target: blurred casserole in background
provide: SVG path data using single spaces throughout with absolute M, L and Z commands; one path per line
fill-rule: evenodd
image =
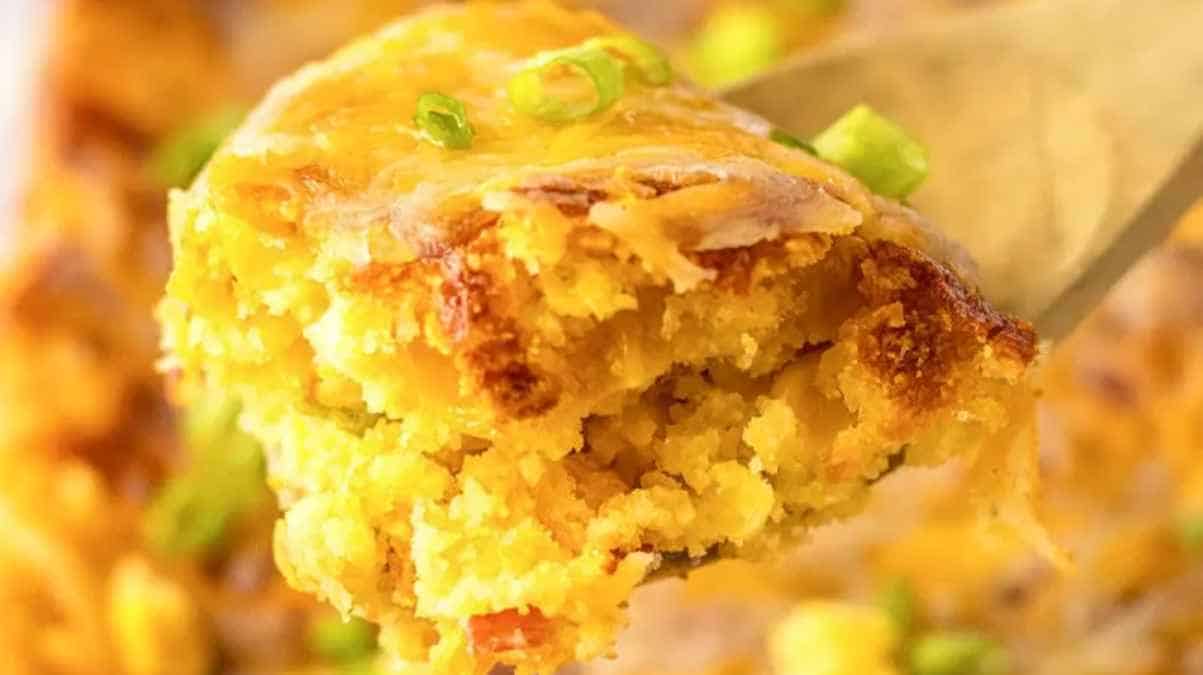
M 154 368 L 159 342 L 152 315 L 170 264 L 165 228 L 165 190 L 188 183 L 225 131 L 274 78 L 421 3 L 403 0 L 63 0 L 57 4 L 31 132 L 28 183 L 8 266 L 0 277 L 0 533 L 0 642 L 6 674 L 372 673 L 376 639 L 371 626 L 342 619 L 283 585 L 272 563 L 270 533 L 276 513 L 264 484 L 260 449 L 236 428 L 237 405 L 216 396 L 186 411 L 174 410 Z M 763 568 L 732 564 L 642 590 L 618 660 L 574 667 L 572 672 L 657 675 L 707 673 L 985 675 L 990 672 L 1143 675 L 1203 672 L 1203 212 L 1183 224 L 1180 235 L 1134 272 L 1095 316 L 1054 354 L 1047 368 L 1042 447 L 1048 524 L 1077 560 L 1076 574 L 1060 576 L 1033 553 L 991 540 L 964 515 L 957 469 L 896 474 L 869 515 L 822 531 L 786 563 Z M 707 85 L 738 79 L 845 31 L 887 31 L 905 21 L 987 4 L 968 0 L 770 0 L 742 2 L 604 0 L 593 4 L 669 46 L 682 68 Z

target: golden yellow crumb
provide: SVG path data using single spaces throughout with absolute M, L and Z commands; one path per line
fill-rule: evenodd
M 878 199 L 840 170 L 770 140 L 766 122 L 706 97 L 684 81 L 654 87 L 628 74 L 624 95 L 606 110 L 568 124 L 543 122 L 513 108 L 503 85 L 532 55 L 619 31 L 597 15 L 567 11 L 540 1 L 437 9 L 397 23 L 282 82 L 217 155 L 192 189 L 173 195 L 171 220 L 175 267 L 161 311 L 171 371 L 228 390 L 246 402 L 245 425 L 268 447 L 270 479 L 286 510 L 275 540 L 277 561 L 292 584 L 382 625 L 382 643 L 402 670 L 481 674 L 498 663 L 535 673 L 610 651 L 629 593 L 660 565 L 709 556 L 755 555 L 800 537 L 810 526 L 857 511 L 872 483 L 897 464 L 977 458 L 995 483 L 1007 483 L 1015 428 L 1031 422 L 1028 371 L 1037 351 L 1031 327 L 993 311 L 977 294 L 953 251 L 909 209 Z M 416 100 L 433 90 L 463 101 L 475 133 L 469 150 L 444 150 L 413 127 Z

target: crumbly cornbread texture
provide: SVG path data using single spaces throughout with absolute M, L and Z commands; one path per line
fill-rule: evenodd
M 628 76 L 625 95 L 606 112 L 558 126 L 523 116 L 506 101 L 505 83 L 530 56 L 619 30 L 600 17 L 534 2 L 436 9 L 393 25 L 280 83 L 189 191 L 173 196 L 171 219 L 175 267 L 161 311 L 170 370 L 226 388 L 246 402 L 244 424 L 268 446 L 270 478 L 286 512 L 277 529 L 276 560 L 292 583 L 382 625 L 382 642 L 404 672 L 482 673 L 498 663 L 535 673 L 610 650 L 630 591 L 662 562 L 763 552 L 819 523 L 854 512 L 872 483 L 897 463 L 937 462 L 957 454 L 976 459 L 984 475 L 1015 476 L 1015 428 L 1031 421 L 1028 370 L 1037 350 L 1031 328 L 991 310 L 963 278 L 956 254 L 905 208 L 876 199 L 852 178 L 802 152 L 771 142 L 768 124 L 679 82 L 653 89 Z M 420 93 L 438 91 L 463 101 L 477 136 L 470 150 L 446 151 L 427 141 L 411 122 Z

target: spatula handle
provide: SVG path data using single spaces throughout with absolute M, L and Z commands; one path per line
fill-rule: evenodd
M 1190 208 L 1203 194 L 1203 139 L 1200 139 L 1174 174 L 1150 199 L 1107 249 L 1076 282 L 1065 290 L 1036 321 L 1037 330 L 1043 338 L 1059 339 L 1067 334 L 1098 304 L 1109 289 L 1147 252 L 1159 244 L 1168 236 Z

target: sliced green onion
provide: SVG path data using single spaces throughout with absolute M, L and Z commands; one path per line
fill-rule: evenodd
M 160 553 L 172 557 L 191 557 L 202 556 L 220 547 L 234 514 L 219 500 L 214 500 L 201 481 L 189 478 L 176 478 L 167 483 L 156 496 L 146 515 L 146 530 L 148 540 L 154 549 Z
M 587 40 L 583 46 L 587 48 L 596 47 L 614 53 L 635 67 L 641 80 L 648 84 L 654 86 L 664 85 L 671 81 L 673 75 L 671 65 L 666 56 L 655 46 L 629 35 L 614 35 Z
M 865 105 L 859 105 L 844 115 L 830 127 L 814 138 L 813 145 L 820 158 L 840 166 L 859 179 L 874 192 L 890 198 L 901 199 L 912 193 L 925 179 L 928 173 L 928 160 L 925 148 L 909 136 L 905 130 Z
M 1178 528 L 1179 539 L 1184 550 L 1189 554 L 1195 556 L 1203 556 L 1203 515 L 1183 518 L 1180 522 Z
M 910 650 L 909 661 L 911 675 L 1003 675 L 1009 671 L 1009 659 L 1004 648 L 995 641 L 976 633 L 970 632 L 947 631 L 928 634 L 917 640 Z
M 217 395 L 203 396 L 188 409 L 184 422 L 183 437 L 192 460 L 187 470 L 168 481 L 154 497 L 146 513 L 144 527 L 148 542 L 156 551 L 171 557 L 203 557 L 218 551 L 224 543 L 227 533 L 240 516 L 269 501 L 265 481 L 264 457 L 260 445 L 236 426 L 240 407 L 236 401 Z
M 817 155 L 815 148 L 810 144 L 780 129 L 775 129 L 770 132 L 769 138 L 775 142 L 784 146 L 802 150 L 812 155 Z
M 372 624 L 357 617 L 345 622 L 339 615 L 319 617 L 310 625 L 308 633 L 308 643 L 310 651 L 327 661 L 338 664 L 354 664 L 362 662 L 373 654 L 377 649 L 377 628 Z
M 241 122 L 245 113 L 240 109 L 229 108 L 212 113 L 169 135 L 153 150 L 148 163 L 151 174 L 155 180 L 167 187 L 185 187 L 193 181 L 223 141 Z
M 567 122 L 583 118 L 607 109 L 622 96 L 624 85 L 624 70 L 621 62 L 604 49 L 594 46 L 544 52 L 534 57 L 508 82 L 508 95 L 511 102 L 521 112 L 549 122 Z
M 420 96 L 417 102 L 417 111 L 414 118 L 415 123 L 433 143 L 443 148 L 456 149 L 465 149 L 471 146 L 475 132 L 469 121 L 463 103 L 455 98 L 436 92 L 428 92 Z
M 878 594 L 876 602 L 879 607 L 890 616 L 900 636 L 905 636 L 909 634 L 915 625 L 916 603 L 913 589 L 906 579 L 897 578 L 884 587 Z
M 754 75 L 778 62 L 786 55 L 786 35 L 784 23 L 778 14 L 766 6 L 745 4 L 728 6 L 710 15 L 689 47 L 688 60 L 696 77 L 706 85 L 722 85 Z

